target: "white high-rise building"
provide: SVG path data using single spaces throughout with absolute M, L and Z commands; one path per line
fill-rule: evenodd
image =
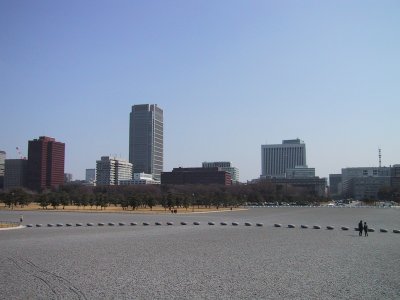
M 307 165 L 306 160 L 306 147 L 304 142 L 299 139 L 292 140 L 283 140 L 282 144 L 270 144 L 261 146 L 261 158 L 262 164 L 261 168 L 262 172 L 261 177 L 265 178 L 282 177 L 286 176 L 287 169 L 293 169 L 297 166 L 303 166 Z
M 132 179 L 132 164 L 125 160 L 115 158 L 115 157 L 104 156 L 100 158 L 102 159 L 96 161 L 96 185 L 118 185 L 120 181 L 124 180 L 128 180 Z

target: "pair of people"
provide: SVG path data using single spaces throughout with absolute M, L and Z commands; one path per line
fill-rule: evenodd
M 360 236 L 362 236 L 363 230 L 366 237 L 367 235 L 368 237 L 368 226 L 366 222 L 364 222 L 364 225 L 362 220 L 361 219 L 358 225 L 359 235 Z

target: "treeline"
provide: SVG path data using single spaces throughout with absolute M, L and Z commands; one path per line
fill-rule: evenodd
M 303 188 L 286 185 L 277 185 L 269 183 L 257 183 L 259 184 L 226 186 L 216 185 L 184 185 L 180 186 L 158 185 L 105 186 L 94 187 L 78 185 L 65 185 L 56 190 L 46 190 L 40 193 L 34 193 L 21 189 L 16 189 L 0 194 L 0 200 L 10 207 L 19 205 L 24 206 L 34 202 L 45 208 L 51 207 L 56 208 L 72 205 L 104 209 L 110 206 L 120 206 L 124 209 L 135 209 L 142 207 L 151 209 L 155 206 L 160 205 L 166 209 L 176 208 L 203 207 L 235 207 L 247 204 L 276 203 L 286 202 L 301 205 L 314 204 L 324 199 Z

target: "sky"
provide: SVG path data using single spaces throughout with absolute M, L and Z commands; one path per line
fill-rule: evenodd
M 74 179 L 84 179 L 86 168 L 94 168 L 100 156 L 115 155 L 128 160 L 129 116 L 132 104 L 158 104 L 164 110 L 164 172 L 176 167 L 197 167 L 204 161 L 230 161 L 239 169 L 241 182 L 257 178 L 261 175 L 261 144 L 279 144 L 285 139 L 301 138 L 306 144 L 308 166 L 316 169 L 316 175 L 322 177 L 341 172 L 341 168 L 378 166 L 378 148 L 382 148 L 382 165 L 400 164 L 400 1 L 293 1 L 179 0 L 108 1 L 96 0 L 44 1 L 0 0 L 0 150 L 7 151 L 7 158 L 19 158 L 15 148 L 19 147 L 23 155 L 27 155 L 28 141 L 41 136 L 50 136 L 66 144 L 65 173 L 72 173 Z

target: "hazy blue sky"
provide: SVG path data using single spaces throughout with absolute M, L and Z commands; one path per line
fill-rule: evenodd
M 200 166 L 203 161 L 232 161 L 240 170 L 241 181 L 256 178 L 261 174 L 261 144 L 279 143 L 284 139 L 300 138 L 306 142 L 308 166 L 315 167 L 318 176 L 340 172 L 342 167 L 378 165 L 378 148 L 382 147 L 382 165 L 400 164 L 400 1 L 192 1 L 98 1 L 40 1 L 0 0 L 0 149 L 5 150 L 8 158 L 16 158 L 15 146 L 19 146 L 26 156 L 28 140 L 45 135 L 66 143 L 66 172 L 72 173 L 75 179 L 83 179 L 85 168 L 95 168 L 95 161 L 103 155 L 115 155 L 128 159 L 129 113 L 133 104 L 156 103 L 164 110 L 164 171 L 180 166 Z

